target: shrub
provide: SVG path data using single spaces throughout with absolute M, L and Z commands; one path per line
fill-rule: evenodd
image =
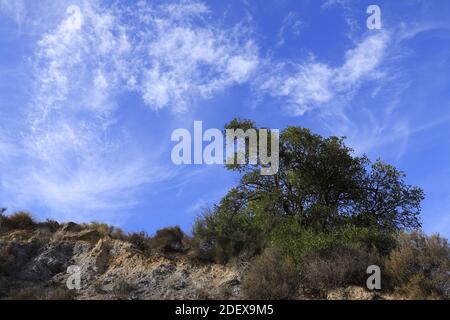
M 44 222 L 40 224 L 46 227 L 50 230 L 50 232 L 54 233 L 55 232 L 59 229 L 60 225 L 57 221 L 50 219 L 48 219 Z
M 140 232 L 138 233 L 134 232 L 136 233 L 131 233 L 126 236 L 125 240 L 133 244 L 136 248 L 144 253 L 148 253 L 152 250 L 151 249 L 149 242 L 149 238 L 146 232 Z
M 218 259 L 215 254 L 214 248 L 212 244 L 201 240 L 197 237 L 193 237 L 195 238 L 190 238 L 186 241 L 188 245 L 189 249 L 187 254 L 192 263 L 207 263 L 216 262 Z
M 280 249 L 284 254 L 292 259 L 298 267 L 300 266 L 304 257 L 316 255 L 325 252 L 330 252 L 336 248 L 346 247 L 358 249 L 368 252 L 378 253 L 384 255 L 390 252 L 395 246 L 395 237 L 391 234 L 378 229 L 348 226 L 324 231 L 308 228 L 301 227 L 299 223 L 294 219 L 290 218 L 279 224 L 275 229 L 271 238 L 271 244 Z
M 442 295 L 435 291 L 435 287 L 432 280 L 428 279 L 422 274 L 417 274 L 411 276 L 408 281 L 396 290 L 396 292 L 409 299 L 414 300 L 419 300 L 438 299 Z
M 380 258 L 373 254 L 369 254 L 365 250 L 349 247 L 337 247 L 304 258 L 301 265 L 301 275 L 305 287 L 314 293 L 324 294 L 327 290 L 351 285 L 364 286 L 367 276 L 366 271 L 368 266 L 375 264 L 380 266 Z
M 295 297 L 299 287 L 299 278 L 293 264 L 284 258 L 278 250 L 270 248 L 264 251 L 262 255 L 254 258 L 243 280 L 242 289 L 245 296 L 250 299 L 272 300 L 291 299 Z
M 110 236 L 114 229 L 115 228 L 104 223 L 101 223 L 94 221 L 89 224 L 85 226 L 88 227 L 88 228 L 96 230 L 100 236 L 100 237 L 104 238 L 105 237 Z
M 3 229 L 9 230 L 24 229 L 28 230 L 33 229 L 37 226 L 37 223 L 35 222 L 30 214 L 26 212 L 17 212 L 9 216 L 1 215 L 0 218 L 0 227 Z
M 177 226 L 175 227 L 170 227 L 159 230 L 156 233 L 153 237 L 149 237 L 146 232 L 131 233 L 125 236 L 122 236 L 124 240 L 129 242 L 136 246 L 139 250 L 146 254 L 150 254 L 153 250 L 158 251 L 163 253 L 167 253 L 179 251 L 183 250 L 183 241 L 185 236 L 181 229 Z
M 439 298 L 450 298 L 450 248 L 447 240 L 437 235 L 427 236 L 421 232 L 417 231 L 408 234 L 403 234 L 400 236 L 398 248 L 392 252 L 386 262 L 386 272 L 391 288 L 400 294 L 405 295 L 412 299 Z
M 96 221 L 94 221 L 88 224 L 82 224 L 81 227 L 83 228 L 92 229 L 96 231 L 101 238 L 109 237 L 115 239 L 122 240 L 126 240 L 127 237 L 123 231 L 119 228 L 109 225 L 105 223 L 101 223 Z
M 177 227 L 168 227 L 157 231 L 154 237 L 151 238 L 151 243 L 152 247 L 159 251 L 164 253 L 180 251 L 183 249 L 183 244 L 184 234 L 180 228 L 181 227 L 175 226 Z
M 343 245 L 352 245 L 368 252 L 375 252 L 383 256 L 387 255 L 396 247 L 397 243 L 396 234 L 376 227 L 356 227 L 351 225 L 338 229 L 335 233 L 339 241 Z
M 246 259 L 260 253 L 265 246 L 265 238 L 261 229 L 255 222 L 252 216 L 245 214 L 218 210 L 214 211 L 206 211 L 203 216 L 197 219 L 193 229 L 193 234 L 194 242 L 197 242 L 198 257 L 205 257 L 209 258 L 219 263 L 225 263 L 234 257 L 240 256 Z
M 113 229 L 110 234 L 111 238 L 121 240 L 125 240 L 126 238 L 126 236 L 123 230 L 119 228 L 113 227 Z
M 295 221 L 289 220 L 277 226 L 272 235 L 271 243 L 282 251 L 284 255 L 288 256 L 294 261 L 296 265 L 300 265 L 303 258 L 308 255 L 311 255 L 336 245 L 336 239 L 329 233 L 317 232 L 310 228 L 307 229 L 302 227 L 297 223 Z

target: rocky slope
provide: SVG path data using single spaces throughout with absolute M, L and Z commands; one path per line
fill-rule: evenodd
M 39 299 L 52 298 L 97 299 L 174 299 L 239 298 L 240 271 L 233 267 L 214 264 L 194 264 L 183 254 L 164 255 L 160 254 L 145 255 L 129 242 L 100 236 L 96 230 L 82 229 L 76 224 L 68 223 L 54 233 L 44 227 L 33 230 L 17 230 L 0 235 L 0 294 L 2 298 L 35 298 Z M 70 266 L 79 267 L 81 283 L 81 289 L 67 290 L 66 282 L 72 274 L 67 272 Z

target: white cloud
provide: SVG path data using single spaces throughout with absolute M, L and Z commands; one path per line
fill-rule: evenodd
M 279 47 L 284 45 L 285 43 L 285 38 L 288 33 L 291 33 L 294 37 L 298 37 L 300 35 L 300 31 L 303 23 L 302 22 L 298 17 L 296 13 L 292 11 L 288 13 L 288 14 L 283 20 L 282 24 L 279 31 L 277 35 L 277 39 L 276 46 Z
M 321 124 L 333 135 L 346 136 L 350 145 L 359 153 L 378 152 L 384 148 L 389 148 L 389 155 L 398 160 L 402 158 L 414 142 L 414 135 L 441 125 L 449 120 L 448 116 L 444 116 L 436 120 L 423 124 L 419 119 L 415 119 L 417 111 L 410 104 L 406 113 L 400 102 L 408 98 L 407 94 L 414 80 L 409 73 L 409 66 L 405 67 L 402 63 L 405 56 L 404 42 L 410 40 L 423 32 L 444 27 L 439 24 L 423 24 L 418 26 L 403 25 L 382 36 L 386 38 L 366 40 L 354 49 L 347 52 L 345 64 L 340 67 L 342 74 L 340 82 L 346 84 L 357 79 L 355 89 L 366 77 L 366 73 L 370 74 L 369 80 L 374 78 L 384 80 L 370 83 L 374 86 L 369 87 L 370 95 L 366 90 L 360 98 L 365 98 L 357 103 L 350 103 L 345 97 L 346 92 L 351 99 L 356 90 L 336 90 L 339 94 L 344 94 L 344 99 L 329 101 L 330 108 L 320 109 Z
M 239 83 L 246 81 L 251 72 L 256 69 L 258 61 L 252 56 L 248 57 L 242 56 L 236 56 L 229 59 L 226 70 L 230 80 Z
M 352 141 L 360 152 L 366 152 L 373 148 L 380 147 L 393 143 L 398 143 L 397 158 L 401 158 L 403 156 L 409 140 L 412 136 L 448 123 L 450 120 L 450 115 L 445 115 L 439 119 L 418 125 L 413 125 L 408 119 L 402 118 L 389 120 L 385 118 L 377 120 L 373 119 L 366 127 L 366 132 L 361 131 L 361 126 L 358 132 L 350 130 L 348 131 L 352 133 Z
M 302 115 L 307 111 L 346 96 L 351 95 L 352 91 L 360 85 L 362 81 L 378 78 L 383 74 L 376 71 L 383 58 L 390 39 L 388 33 L 378 33 L 375 35 L 369 36 L 362 41 L 354 48 L 346 52 L 343 65 L 335 67 L 313 60 L 305 63 L 293 64 L 283 64 L 279 65 L 275 68 L 270 64 L 271 70 L 262 76 L 258 89 L 266 91 L 273 96 L 282 98 L 287 101 L 289 110 L 295 115 Z
M 152 109 L 168 108 L 173 112 L 186 112 L 196 100 L 209 98 L 231 86 L 246 81 L 257 67 L 259 59 L 256 45 L 238 28 L 224 29 L 209 18 L 210 13 L 205 4 L 193 0 L 155 6 L 142 2 L 103 6 L 100 0 L 60 1 L 57 6 L 51 1 L 27 4 L 33 8 L 24 8 L 19 12 L 29 12 L 28 35 L 38 37 L 33 53 L 29 58 L 32 69 L 31 77 L 33 85 L 28 103 L 21 112 L 27 116 L 18 126 L 9 123 L 17 139 L 10 144 L 10 135 L 0 138 L 0 150 L 5 152 L 0 158 L 5 170 L 1 176 L 2 196 L 8 206 L 26 208 L 36 204 L 65 219 L 83 220 L 104 214 L 109 216 L 136 203 L 136 194 L 142 185 L 169 179 L 175 175 L 162 165 L 159 150 L 144 150 L 140 142 L 118 132 L 128 131 L 121 121 L 117 96 L 124 92 L 134 92 L 142 96 L 142 101 Z M 12 2 L 0 0 L 1 8 L 5 12 L 5 2 L 10 6 Z
M 3 191 L 9 195 L 7 202 L 11 207 L 28 207 L 34 203 L 71 219 L 81 219 L 91 214 L 114 213 L 119 209 L 134 205 L 134 192 L 140 185 L 171 177 L 156 167 L 151 167 L 153 158 L 132 148 L 133 142 L 121 137 L 113 138 L 111 133 L 120 128 L 114 127 L 116 106 L 114 99 L 122 83 L 129 76 L 126 55 L 130 53 L 130 48 L 124 28 L 112 13 L 102 9 L 93 2 L 86 1 L 79 7 L 69 5 L 65 16 L 53 29 L 40 36 L 34 54 L 30 59 L 34 84 L 30 100 L 23 113 L 27 115 L 22 127 L 14 128 L 19 141 L 15 141 L 16 152 L 13 157 L 8 150 L 8 158 L 1 156 L 8 168 L 2 176 Z M 9 145 L 2 143 L 2 150 Z
M 207 7 L 204 3 L 198 2 L 182 1 L 178 3 L 172 3 L 161 5 L 162 11 L 170 16 L 175 19 L 179 19 L 183 20 L 190 17 L 195 17 L 209 12 Z
M 347 7 L 350 1 L 348 0 L 328 0 L 322 4 L 322 8 L 325 8 L 337 5 Z
M 336 70 L 336 76 L 335 83 L 342 87 L 354 84 L 365 77 L 369 79 L 375 77 L 373 72 L 380 63 L 383 57 L 389 41 L 389 36 L 385 33 L 380 33 L 373 36 L 368 37 L 360 43 L 357 47 L 346 52 L 345 57 L 345 64 Z
M 158 11 L 145 15 L 141 13 L 140 20 L 145 21 L 145 26 L 137 26 L 145 35 L 145 43 L 137 48 L 141 49 L 137 56 L 143 57 L 138 63 L 143 73 L 135 77 L 143 79 L 137 86 L 143 97 L 145 103 L 154 109 L 169 108 L 175 112 L 185 112 L 196 99 L 201 98 L 205 99 L 233 85 L 246 81 L 256 68 L 259 60 L 256 45 L 237 29 L 223 30 L 207 22 L 207 11 L 204 5 L 194 3 L 189 5 L 185 4 L 163 6 L 163 12 L 170 11 L 170 15 L 160 15 Z

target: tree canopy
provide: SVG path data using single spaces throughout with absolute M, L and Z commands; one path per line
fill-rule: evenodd
M 342 248 L 363 248 L 387 255 L 395 244 L 396 234 L 401 231 L 420 228 L 420 205 L 425 196 L 422 189 L 405 183 L 405 174 L 394 167 L 379 160 L 372 162 L 364 155 L 355 155 L 352 149 L 346 146 L 342 137 L 323 137 L 301 127 L 291 126 L 280 132 L 270 131 L 266 139 L 278 138 L 279 151 L 278 171 L 272 175 L 261 175 L 261 167 L 272 164 L 259 162 L 225 165 L 230 170 L 238 171 L 241 175 L 239 183 L 226 194 L 219 203 L 197 220 L 192 232 L 201 254 L 220 262 L 224 262 L 233 257 L 251 257 L 274 245 L 298 264 L 307 255 Z M 226 125 L 225 129 L 258 129 L 252 121 L 235 119 Z M 245 158 L 248 159 L 250 148 L 245 148 Z M 258 136 L 258 149 L 261 142 Z
M 344 138 L 332 136 L 325 138 L 301 127 L 289 126 L 279 134 L 279 170 L 275 175 L 265 176 L 260 174 L 259 165 L 250 164 L 228 165 L 229 170 L 237 170 L 243 174 L 238 186 L 229 192 L 217 207 L 218 210 L 236 214 L 284 216 L 294 216 L 301 225 L 318 227 L 324 229 L 339 225 L 346 224 L 368 227 L 378 227 L 391 230 L 415 229 L 420 227 L 420 205 L 425 193 L 419 188 L 405 183 L 405 174 L 394 167 L 379 160 L 372 162 L 364 155 L 358 156 L 354 154 L 353 150 L 344 144 Z M 255 124 L 249 120 L 234 119 L 225 128 L 256 128 Z

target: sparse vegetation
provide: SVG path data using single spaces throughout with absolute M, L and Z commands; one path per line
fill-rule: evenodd
M 52 232 L 56 232 L 60 227 L 60 224 L 56 221 L 51 219 L 47 219 L 42 225 L 43 225 L 49 229 L 51 233 Z
M 94 221 L 84 226 L 85 228 L 89 228 L 97 231 L 101 237 L 105 237 L 110 236 L 115 228 L 104 223 L 101 223 Z
M 0 229 L 5 231 L 10 230 L 17 230 L 19 229 L 30 230 L 36 227 L 37 223 L 35 222 L 30 214 L 26 212 L 17 212 L 9 216 L 4 215 L 0 215 Z
M 125 240 L 131 243 L 139 250 L 145 253 L 151 252 L 151 248 L 149 244 L 149 238 L 146 232 L 135 232 L 128 234 L 125 238 Z
M 361 249 L 343 246 L 345 247 L 336 247 L 304 258 L 301 265 L 301 269 L 302 281 L 304 288 L 319 295 L 324 295 L 328 290 L 353 285 L 364 287 L 367 276 L 366 271 L 367 267 L 374 264 L 380 266 L 381 259 L 374 254 L 371 254 Z
M 255 224 L 251 216 L 236 213 L 225 210 L 219 206 L 213 211 L 206 211 L 203 216 L 196 221 L 193 231 L 193 235 L 197 246 L 198 255 L 201 259 L 215 261 L 219 263 L 227 263 L 231 258 L 243 255 L 249 258 L 261 252 L 264 246 L 264 238 L 262 234 L 262 230 Z M 224 198 L 222 204 L 229 200 Z
M 152 247 L 159 251 L 164 253 L 177 252 L 182 251 L 183 245 L 184 234 L 180 228 L 181 227 L 175 226 L 177 227 L 169 227 L 158 230 L 155 235 L 151 239 L 151 243 Z
M 285 259 L 281 253 L 272 248 L 268 248 L 259 256 L 254 258 L 243 280 L 242 289 L 246 297 L 250 299 L 267 300 L 274 300 L 291 299 L 295 298 L 300 287 L 300 278 L 293 263 Z
M 305 257 L 316 255 L 322 255 L 344 247 L 357 249 L 361 251 L 377 253 L 382 256 L 386 255 L 395 247 L 396 241 L 393 234 L 384 232 L 376 228 L 369 228 L 346 226 L 324 231 L 311 228 L 303 228 L 294 222 L 287 221 L 276 228 L 272 236 L 272 243 L 299 265 L 300 265 Z
M 416 231 L 408 234 L 404 234 L 400 235 L 398 248 L 391 253 L 386 262 L 386 271 L 391 287 L 398 293 L 413 299 L 438 298 L 450 299 L 450 248 L 447 240 L 437 235 L 427 236 L 421 232 Z
M 107 224 L 98 222 L 94 221 L 88 224 L 84 224 L 83 227 L 84 228 L 96 230 L 101 238 L 108 237 L 115 239 L 122 240 L 124 240 L 125 236 L 125 233 L 121 229 L 114 226 L 111 226 Z
M 177 227 L 169 227 L 158 230 L 152 238 L 145 232 L 131 233 L 123 237 L 123 239 L 135 245 L 137 249 L 141 251 L 146 254 L 150 254 L 153 252 L 168 253 L 179 252 L 183 251 L 184 247 L 183 243 L 185 236 L 180 227 L 176 226 Z

